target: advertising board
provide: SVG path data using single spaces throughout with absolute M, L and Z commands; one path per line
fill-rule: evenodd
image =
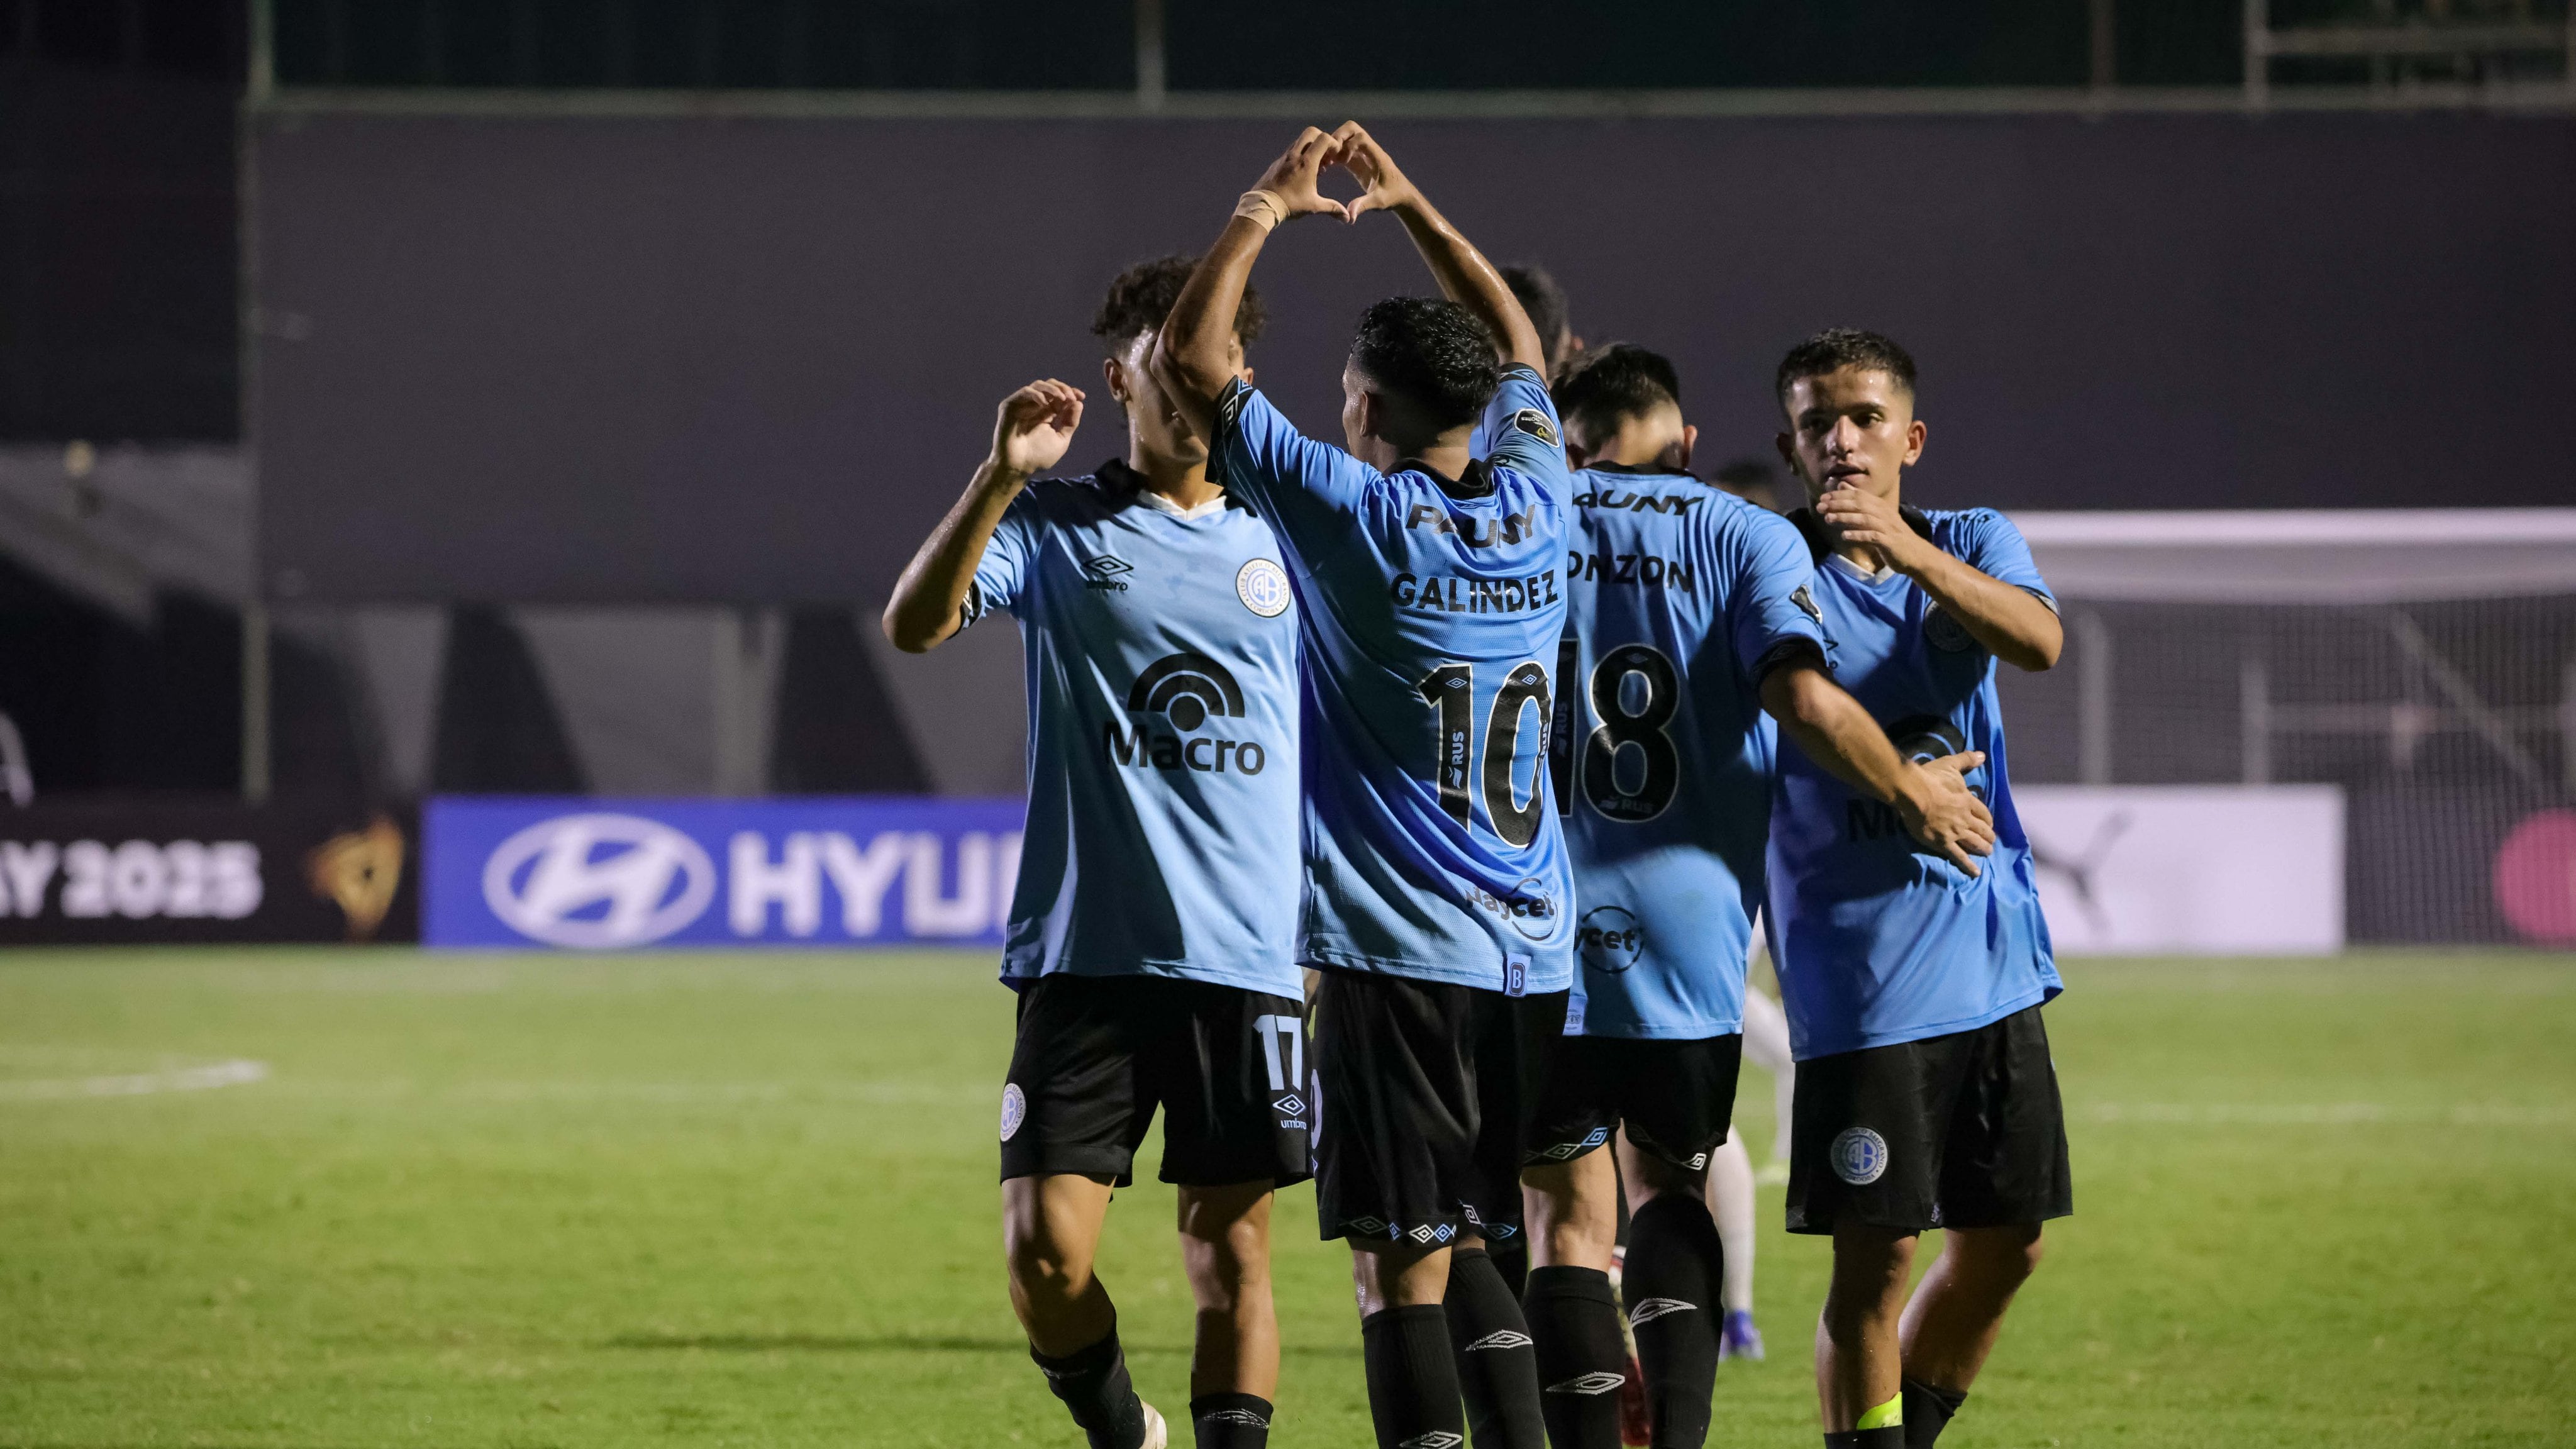
M 1016 874 L 1023 809 L 1019 799 L 816 797 L 762 800 L 439 797 L 424 812 L 424 938 L 431 946 L 615 950 L 659 947 L 923 945 L 1000 946 Z

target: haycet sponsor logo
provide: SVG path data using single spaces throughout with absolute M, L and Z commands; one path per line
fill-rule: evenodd
M 526 828 L 506 839 L 486 860 L 482 893 L 494 915 L 519 933 L 546 944 L 582 949 L 610 949 L 642 945 L 663 939 L 693 923 L 713 900 L 717 884 L 714 864 L 693 839 L 669 826 L 637 816 L 599 813 L 557 817 Z

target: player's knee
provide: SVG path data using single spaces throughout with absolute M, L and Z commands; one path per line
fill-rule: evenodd
M 1094 1257 L 1088 1249 L 1058 1242 L 1039 1229 L 1027 1228 L 1012 1231 L 1006 1237 L 1006 1258 L 1009 1275 L 1026 1292 L 1045 1292 L 1070 1296 L 1081 1293 L 1093 1277 Z

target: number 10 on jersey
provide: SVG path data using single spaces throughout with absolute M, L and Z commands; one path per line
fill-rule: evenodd
M 1553 705 L 1548 671 L 1536 660 L 1513 665 L 1495 695 L 1480 732 L 1475 715 L 1474 667 L 1471 663 L 1446 662 L 1425 675 L 1415 687 L 1433 711 L 1436 724 L 1438 792 L 1442 809 L 1463 825 L 1472 825 L 1474 796 L 1481 793 L 1494 833 L 1513 847 L 1527 846 L 1536 836 L 1547 797 L 1541 782 Z M 1524 719 L 1534 709 L 1539 732 L 1526 801 L 1516 791 L 1514 776 Z M 1481 767 L 1478 758 L 1478 734 L 1483 736 Z

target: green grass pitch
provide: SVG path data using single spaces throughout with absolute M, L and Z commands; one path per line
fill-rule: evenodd
M 1026 1359 L 1000 1285 L 993 1138 L 1011 1011 L 984 958 L 960 955 L 439 957 L 392 951 L 15 952 L 0 959 L 0 1449 L 337 1449 L 341 1446 L 1081 1446 Z M 2069 1104 L 2079 1200 L 1946 1446 L 2540 1445 L 2576 1443 L 2576 961 L 2561 956 L 2367 955 L 2336 962 L 2077 962 L 2049 1019 Z M 1310 1194 L 1285 1198 L 1276 1259 L 1287 1353 L 1275 1444 L 1285 1449 L 1370 1443 L 1344 1252 L 1315 1240 Z M 1780 1234 L 1776 1188 L 1764 1194 L 1759 1289 L 1771 1360 L 1722 1368 L 1713 1445 L 1814 1445 L 1807 1349 L 1825 1261 L 1819 1242 Z M 1141 1390 L 1169 1412 L 1184 1407 L 1188 1310 L 1171 1243 L 1172 1193 L 1151 1181 L 1119 1196 L 1103 1258 Z M 1742 1120 L 1758 1156 L 1768 1143 L 1768 1080 L 1748 1068 Z

